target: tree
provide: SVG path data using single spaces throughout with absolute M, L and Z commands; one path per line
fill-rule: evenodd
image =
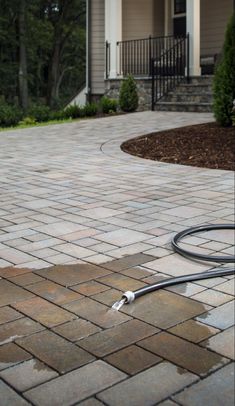
M 235 12 L 234 12 L 228 24 L 225 36 L 225 40 L 223 48 L 223 52 L 221 60 L 216 69 L 214 80 L 213 88 L 214 94 L 214 101 L 213 108 L 215 117 L 218 123 L 222 126 L 228 126 L 232 125 L 232 116 L 233 102 L 235 98 Z
M 27 65 L 26 42 L 26 5 L 25 0 L 19 0 L 19 19 L 18 17 L 19 24 L 19 94 L 20 106 L 24 109 L 22 110 L 27 110 L 28 106 L 28 86 L 27 69 Z

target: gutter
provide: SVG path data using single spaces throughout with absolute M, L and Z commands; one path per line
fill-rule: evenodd
M 91 31 L 92 21 L 91 4 L 92 0 L 87 0 L 86 7 L 87 5 L 87 27 L 86 31 L 87 39 L 87 61 L 86 74 L 87 98 L 87 102 L 90 103 L 91 101 L 91 71 L 92 67 L 91 60 Z

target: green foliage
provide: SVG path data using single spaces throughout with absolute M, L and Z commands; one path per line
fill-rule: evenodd
M 121 85 L 119 102 L 121 109 L 125 112 L 133 112 L 137 110 L 138 106 L 138 96 L 136 83 L 132 75 L 129 75 L 122 83 Z
M 222 126 L 232 126 L 232 117 L 233 101 L 235 98 L 235 14 L 234 12 L 228 24 L 225 36 L 222 58 L 216 69 L 213 86 L 214 96 L 214 100 L 213 109 L 215 117 L 218 123 Z
M 79 106 L 75 104 L 76 105 L 72 105 L 68 106 L 65 110 L 64 108 L 62 115 L 63 115 L 63 118 L 71 118 L 75 119 L 80 117 L 81 116 L 80 114 L 80 110 Z
M 22 119 L 19 124 L 23 126 L 27 126 L 27 125 L 31 126 L 36 124 L 36 120 L 34 118 L 30 117 L 25 117 L 24 119 L 23 117 L 23 121 Z
M 98 111 L 98 105 L 95 103 L 89 103 L 87 104 L 83 107 L 84 115 L 88 117 L 91 117 L 96 115 Z
M 10 105 L 5 103 L 1 104 L 0 105 L 0 127 L 6 127 L 15 126 L 19 123 L 23 116 L 23 114 L 21 110 L 20 110 L 15 106 Z
M 86 49 L 86 0 L 57 0 L 53 1 L 45 0 L 26 0 L 25 40 L 28 72 L 27 79 L 30 99 L 36 104 L 40 102 L 47 102 L 50 106 L 53 97 L 53 107 L 66 104 L 79 90 L 85 81 Z M 19 101 L 19 88 L 18 84 L 19 74 L 19 34 L 18 30 L 19 24 L 19 0 L 0 0 L 0 96 L 4 96 L 7 103 L 12 104 Z
M 35 119 L 36 122 L 45 122 L 49 120 L 50 118 L 50 109 L 48 106 L 44 105 L 33 105 L 27 112 L 27 116 L 32 118 Z
M 115 99 L 111 99 L 105 96 L 101 98 L 100 105 L 102 113 L 107 114 L 113 113 L 116 112 L 118 107 L 118 103 Z

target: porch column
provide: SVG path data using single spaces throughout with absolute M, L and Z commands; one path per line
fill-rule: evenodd
M 187 33 L 189 33 L 190 50 L 189 61 L 189 68 L 190 76 L 201 76 L 200 59 L 200 0 L 187 0 Z
M 117 78 L 118 63 L 117 42 L 122 40 L 122 0 L 105 0 L 105 40 L 110 43 L 110 76 L 109 74 L 110 79 Z

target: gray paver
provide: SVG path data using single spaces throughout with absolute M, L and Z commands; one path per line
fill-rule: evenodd
M 0 386 L 1 402 L 1 406 L 10 406 L 8 405 L 15 406 L 25 406 L 29 405 L 29 403 L 21 397 L 12 389 L 6 384 L 1 380 L 0 381 Z
M 40 386 L 25 393 L 25 396 L 37 406 L 48 406 L 53 404 L 55 406 L 64 406 L 73 404 L 86 398 L 120 381 L 126 377 L 126 375 L 118 370 L 107 364 L 102 361 L 97 361 L 70 373 L 69 373 L 63 377 L 58 378 L 49 383 Z
M 134 406 L 153 405 L 179 390 L 187 385 L 191 384 L 197 380 L 196 376 L 184 370 L 169 363 L 164 362 L 143 372 L 128 380 L 116 385 L 112 388 L 105 391 L 98 395 L 99 400 L 100 399 L 110 406 Z
M 198 320 L 204 323 L 220 329 L 225 329 L 232 326 L 234 323 L 234 301 L 231 301 L 227 303 L 197 317 L 197 321 Z
M 199 406 L 203 405 L 210 406 L 230 406 L 234 405 L 234 364 L 229 364 L 231 365 L 226 366 L 204 380 L 199 382 L 175 397 L 174 399 L 182 405 L 185 406 Z

